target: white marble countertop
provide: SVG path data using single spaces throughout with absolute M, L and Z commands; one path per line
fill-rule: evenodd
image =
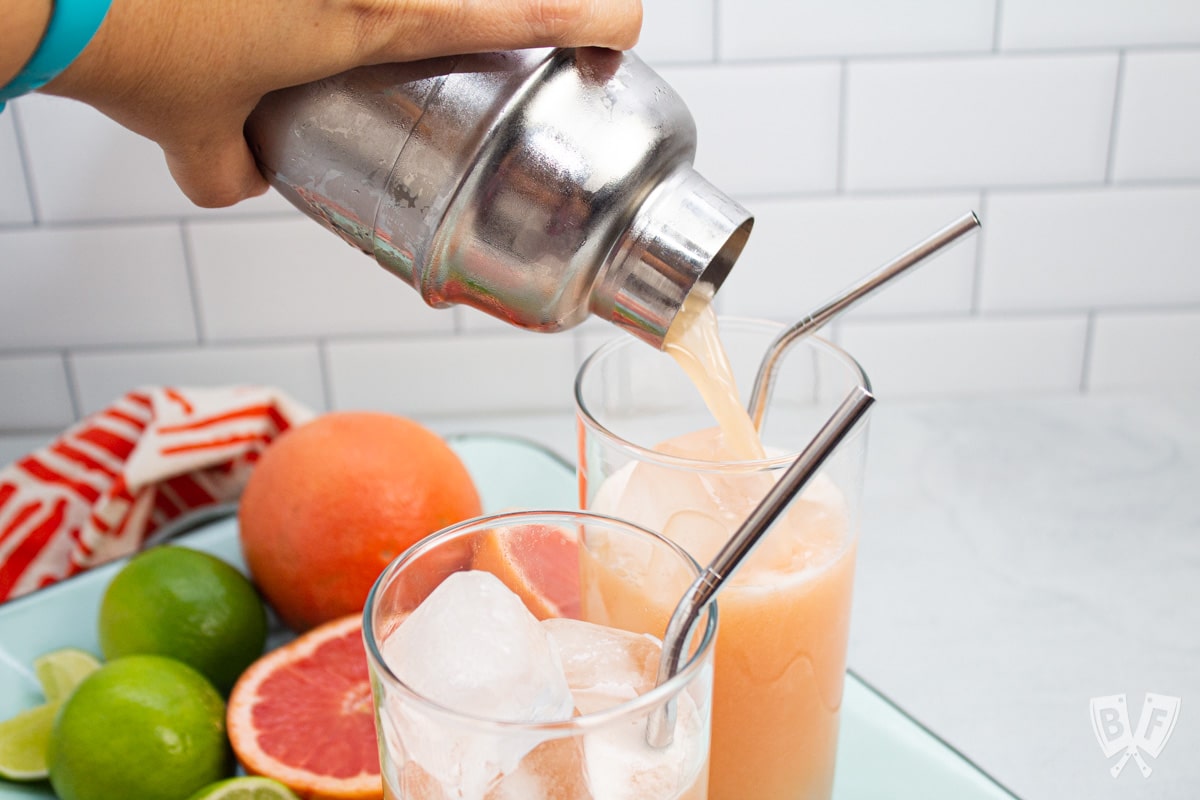
M 1195 798 L 1200 787 L 1200 566 L 1200 395 L 1165 399 L 1126 396 L 984 399 L 968 401 L 880 403 L 874 411 L 849 661 L 853 670 L 1026 800 Z M 1126 693 L 1134 726 L 1146 691 L 1183 698 L 1178 724 L 1158 759 L 1145 757 L 1154 772 L 1144 779 L 1132 761 L 1116 780 L 1092 731 L 1090 697 Z M 526 435 L 573 459 L 574 422 L 565 416 L 482 420 L 437 425 L 444 432 L 487 429 Z
M 1193 799 L 1200 788 L 1200 591 L 1200 394 L 1167 398 L 1124 396 L 1050 397 L 878 403 L 872 413 L 867 481 L 849 661 L 859 675 L 1025 800 L 1156 800 Z M 1144 779 L 1132 761 L 1115 780 L 1091 729 L 1089 698 L 1125 693 L 1135 726 L 1146 691 L 1183 698 L 1178 724 L 1158 759 L 1146 757 L 1154 772 Z M 540 442 L 574 462 L 575 420 L 566 414 L 424 421 L 443 433 L 490 431 L 514 434 Z M 40 443 L 38 437 L 2 437 L 0 453 L 13 457 Z

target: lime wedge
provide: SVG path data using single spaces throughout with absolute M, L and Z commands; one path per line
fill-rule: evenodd
M 0 777 L 17 781 L 32 781 L 48 778 L 47 749 L 54 720 L 60 706 L 84 678 L 100 667 L 100 662 L 89 653 L 73 648 L 66 648 L 39 656 L 33 663 L 35 673 L 42 686 L 47 702 L 0 723 Z
M 282 784 L 270 779 L 261 777 L 237 777 L 212 784 L 191 796 L 190 800 L 297 800 L 296 795 Z
M 40 705 L 20 713 L 14 717 L 0 723 L 0 777 L 17 781 L 32 781 L 48 777 L 47 756 L 47 747 L 52 726 L 60 703 Z
M 85 651 L 73 648 L 65 648 L 47 653 L 34 660 L 33 667 L 48 703 L 64 700 L 87 675 L 99 668 L 100 663 L 96 657 Z

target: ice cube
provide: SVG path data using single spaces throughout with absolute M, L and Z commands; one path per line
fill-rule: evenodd
M 587 732 L 584 738 L 585 771 L 592 797 L 608 800 L 670 800 L 693 783 L 705 761 L 708 726 L 687 692 L 680 694 L 674 741 L 665 749 L 652 748 L 645 742 L 649 711 L 626 715 Z M 557 643 L 578 710 L 585 714 L 615 707 L 654 688 L 662 645 L 655 637 L 573 620 L 555 619 L 541 622 Z
M 587 735 L 584 744 L 589 785 L 592 796 L 606 800 L 675 800 L 695 784 L 704 766 L 707 755 L 708 725 L 700 716 L 690 699 L 685 693 L 681 698 L 673 739 L 670 745 L 661 749 L 651 747 L 646 740 L 647 714 L 631 715 Z
M 569 720 L 575 710 L 556 645 L 518 597 L 490 572 L 469 571 L 452 574 L 382 643 L 383 657 L 397 678 L 420 695 L 448 709 L 477 717 L 516 722 Z M 389 698 L 388 713 L 395 730 L 385 731 L 390 745 L 403 751 L 446 790 L 450 797 L 481 798 L 498 776 L 515 770 L 521 759 L 543 741 L 533 737 L 474 732 L 395 692 Z
M 661 532 L 663 536 L 673 541 L 685 550 L 701 565 L 708 565 L 729 538 L 729 530 L 723 522 L 701 511 L 684 509 L 676 512 L 669 517 Z
M 556 643 L 562 661 L 564 672 L 574 698 L 575 707 L 583 714 L 589 714 L 632 699 L 655 686 L 661 646 L 654 636 L 633 633 L 583 621 L 564 619 L 549 619 L 541 623 Z
M 397 777 L 397 783 L 399 787 L 399 796 L 407 800 L 451 800 L 438 781 L 415 761 L 408 761 L 403 765 Z
M 524 757 L 516 770 L 506 775 L 488 793 L 485 800 L 592 800 L 585 771 L 583 748 L 580 738 L 566 738 L 546 741 L 540 744 Z
M 648 462 L 631 462 L 612 474 L 598 489 L 590 507 L 595 511 L 636 522 L 675 541 L 702 565 L 708 564 L 727 539 L 732 536 L 782 474 L 784 470 L 750 472 L 689 470 Z M 816 476 L 762 540 L 732 582 L 746 585 L 763 584 L 763 573 L 788 573 L 826 562 L 845 547 L 845 500 L 834 483 L 824 474 Z M 697 430 L 656 445 L 655 449 L 668 455 L 704 461 L 722 457 L 719 429 Z M 770 458 L 786 455 L 782 450 L 768 450 Z M 654 563 L 649 574 L 660 565 Z

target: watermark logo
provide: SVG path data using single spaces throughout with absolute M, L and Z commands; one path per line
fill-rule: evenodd
M 1177 722 L 1181 701 L 1178 697 L 1146 693 L 1143 707 L 1137 721 L 1136 732 L 1130 723 L 1125 694 L 1096 697 L 1090 699 L 1091 718 L 1095 735 L 1106 758 L 1110 759 L 1119 753 L 1121 757 L 1110 769 L 1111 776 L 1118 777 L 1130 759 L 1134 759 L 1144 778 L 1153 771 L 1143 758 L 1142 751 L 1157 759 L 1163 750 Z

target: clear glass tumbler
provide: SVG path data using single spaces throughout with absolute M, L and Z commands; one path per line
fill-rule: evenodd
M 700 569 L 682 549 L 654 533 L 623 521 L 580 512 L 517 512 L 474 519 L 445 529 L 408 549 L 383 572 L 372 589 L 364 614 L 364 631 L 375 706 L 385 797 L 397 800 L 706 800 L 716 609 L 707 609 L 696 626 L 685 663 L 674 677 L 655 687 L 660 648 L 646 633 L 660 633 L 675 604 Z M 451 575 L 470 569 L 489 571 L 515 592 L 539 619 L 564 667 L 574 709 L 556 721 L 520 722 L 496 709 L 509 708 L 512 697 L 545 697 L 555 684 L 554 678 L 532 679 L 512 666 L 523 654 L 506 653 L 454 703 L 437 702 L 430 688 L 407 684 L 399 678 L 402 658 L 421 659 L 420 649 L 398 652 L 390 639 L 419 604 Z M 438 634 L 454 637 L 455 660 L 447 674 L 478 658 L 468 626 L 457 626 L 439 618 Z M 650 715 L 662 713 L 670 704 L 676 716 L 674 741 L 666 748 L 653 748 L 645 740 Z M 479 609 L 479 614 L 491 615 L 497 603 Z M 599 623 L 609 627 L 588 626 L 571 620 Z
M 861 425 L 845 440 L 724 589 L 718 601 L 722 622 L 717 646 L 709 797 L 713 800 L 827 800 L 832 792 L 866 448 L 866 425 Z M 608 342 L 588 358 L 576 379 L 580 505 L 591 511 L 621 517 L 661 533 L 685 547 L 698 562 L 705 565 L 855 385 L 870 388 L 864 371 L 849 355 L 823 339 L 811 337 L 796 344 L 783 359 L 765 415 L 762 437 L 768 458 L 757 461 L 712 460 L 714 423 L 696 388 L 669 357 L 630 339 Z M 745 401 L 762 357 L 783 326 L 761 321 L 721 319 L 721 335 Z

